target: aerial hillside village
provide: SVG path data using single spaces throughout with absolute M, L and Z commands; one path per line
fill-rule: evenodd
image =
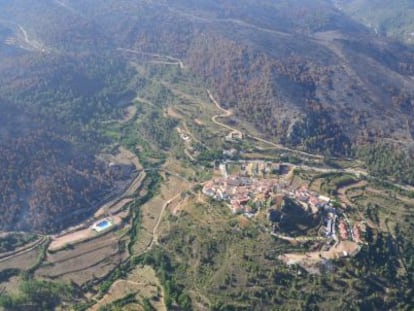
M 294 238 L 280 234 L 280 224 L 287 220 L 293 222 L 297 219 L 286 211 L 285 201 L 290 199 L 298 208 L 293 213 L 299 213 L 309 218 L 309 223 L 314 219 L 318 219 L 319 237 L 302 237 L 303 240 L 312 241 L 327 241 L 321 245 L 321 249 L 326 250 L 336 246 L 342 241 L 361 245 L 361 223 L 356 223 L 352 225 L 345 212 L 346 207 L 328 197 L 310 190 L 304 185 L 299 186 L 290 184 L 286 177 L 286 172 L 290 171 L 278 164 L 261 161 L 241 162 L 240 172 L 229 176 L 226 169 L 226 163 L 219 163 L 218 170 L 222 176 L 213 179 L 205 184 L 202 190 L 205 195 L 219 201 L 225 202 L 234 214 L 241 214 L 253 219 L 263 211 L 267 213 L 272 235 L 290 240 Z M 352 255 L 344 251 L 342 256 Z

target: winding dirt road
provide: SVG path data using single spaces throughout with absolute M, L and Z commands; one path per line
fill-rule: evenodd
M 140 55 L 144 55 L 159 58 L 158 60 L 151 60 L 150 63 L 161 64 L 173 65 L 177 65 L 182 69 L 186 68 L 185 67 L 183 62 L 181 59 L 168 55 L 164 55 L 155 53 L 145 52 L 137 50 L 130 49 L 124 48 L 117 48 L 117 50 L 121 51 L 135 54 Z
M 210 99 L 216 106 L 219 110 L 223 111 L 223 114 L 216 115 L 212 117 L 212 122 L 231 131 L 236 134 L 241 136 L 242 138 L 243 134 L 240 130 L 236 129 L 218 121 L 217 122 L 217 118 L 227 118 L 231 116 L 232 112 L 223 108 L 218 101 L 217 101 L 209 90 L 207 90 L 208 95 Z M 274 143 L 265 139 L 247 134 L 246 137 L 256 140 L 271 146 L 280 150 L 284 150 L 310 158 L 323 159 L 324 157 L 320 155 L 311 154 L 303 151 L 300 151 L 286 147 L 282 145 Z
M 30 39 L 30 38 L 26 30 L 20 25 L 18 25 L 18 27 L 23 36 L 23 40 L 26 45 L 30 48 L 37 51 L 46 52 L 46 49 L 38 42 L 34 40 Z
M 158 243 L 158 233 L 157 235 L 158 228 L 162 220 L 163 215 L 167 207 L 182 194 L 180 192 L 178 193 L 167 201 L 165 202 L 159 215 L 158 218 L 157 222 L 153 229 L 152 236 L 152 240 L 150 244 L 147 249 L 147 251 L 151 249 L 152 249 L 153 245 Z

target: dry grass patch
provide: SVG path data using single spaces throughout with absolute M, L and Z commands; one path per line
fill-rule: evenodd
M 177 119 L 181 119 L 183 117 L 172 107 L 168 107 L 167 110 L 167 115 L 170 117 Z
M 187 166 L 188 167 L 183 166 L 183 163 L 179 161 L 169 157 L 163 166 L 164 169 L 168 171 L 183 177 L 192 176 L 194 175 L 194 171 L 191 167 Z
M 0 261 L 0 271 L 7 269 L 19 269 L 24 270 L 34 265 L 39 257 L 41 249 L 41 244 L 33 249 L 27 252 L 24 252 Z
M 20 293 L 19 286 L 20 286 L 21 280 L 20 276 L 14 276 L 16 277 L 12 277 L 6 282 L 2 282 L 1 285 L 1 290 L 4 291 L 9 294 L 18 294 Z
M 148 249 L 153 241 L 155 233 L 163 215 L 163 212 L 169 204 L 173 203 L 174 200 L 179 198 L 181 192 L 188 189 L 189 184 L 180 178 L 165 173 L 165 180 L 161 186 L 159 195 L 158 195 L 140 207 L 141 213 L 141 222 L 137 241 L 132 249 L 132 254 L 141 254 Z
M 288 265 L 292 265 L 297 264 L 301 265 L 308 266 L 314 265 L 319 263 L 326 259 L 333 260 L 348 256 L 353 255 L 359 252 L 360 247 L 357 243 L 350 241 L 341 241 L 335 246 L 330 248 L 329 251 L 314 252 L 298 253 L 291 253 L 282 255 L 278 258 Z
M 317 192 L 320 192 L 321 190 L 321 188 L 324 182 L 324 179 L 322 178 L 317 178 L 311 182 L 309 186 L 309 190 Z
M 195 119 L 194 120 L 194 121 L 197 125 L 202 126 L 206 125 L 205 124 L 204 122 L 197 118 Z
M 91 309 L 91 311 L 97 311 L 101 307 L 107 304 L 109 304 L 130 294 L 136 294 L 136 300 L 139 302 L 145 299 L 149 299 L 151 304 L 155 310 L 166 311 L 166 308 L 163 302 L 164 300 L 164 296 L 162 288 L 154 270 L 149 266 L 139 266 L 129 273 L 127 279 L 121 279 L 116 281 L 110 288 L 107 294 L 95 305 Z M 138 304 L 131 304 L 123 308 L 126 310 L 140 310 L 143 308 Z
M 112 154 L 102 154 L 100 157 L 106 162 L 111 162 L 115 164 L 124 165 L 134 165 L 137 170 L 142 170 L 142 167 L 137 156 L 135 154 L 124 147 L 120 146 L 118 149 L 118 153 L 114 155 Z
M 142 166 L 137 156 L 133 153 L 125 148 L 121 146 L 119 149 L 119 153 L 116 157 L 116 163 L 122 164 L 126 164 L 133 163 L 137 170 L 142 170 Z

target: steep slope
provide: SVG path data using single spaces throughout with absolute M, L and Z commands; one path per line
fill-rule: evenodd
M 413 145 L 414 53 L 411 48 L 373 35 L 371 31 L 347 16 L 329 0 L 237 1 L 193 0 L 151 1 L 112 1 L 46 0 L 31 2 L 18 0 L 1 2 L 0 15 L 0 54 L 1 108 L 5 115 L 19 115 L 2 123 L 2 150 L 9 150 L 8 159 L 19 159 L 18 153 L 31 163 L 20 164 L 15 172 L 16 163 L 1 162 L 5 183 L 12 186 L 1 208 L 19 211 L 10 213 L 10 219 L 15 220 L 26 214 L 32 186 L 41 175 L 42 167 L 30 168 L 37 158 L 29 156 L 44 140 L 70 146 L 65 158 L 52 154 L 45 156 L 46 162 L 57 158 L 57 171 L 68 171 L 68 163 L 84 163 L 76 160 L 79 153 L 85 154 L 86 167 L 97 174 L 85 182 L 92 190 L 87 196 L 89 201 L 100 196 L 111 185 L 103 181 L 100 165 L 93 160 L 99 148 L 95 126 L 119 111 L 119 101 L 129 94 L 127 86 L 131 73 L 127 64 L 128 58 L 119 52 L 119 48 L 164 55 L 181 60 L 225 106 L 234 108 L 234 121 L 249 122 L 266 138 L 302 149 L 340 156 L 350 156 L 361 145 L 382 140 L 402 142 L 406 146 Z M 57 193 L 61 187 L 55 187 L 56 199 L 49 198 L 50 207 L 59 202 L 58 213 L 74 206 L 85 206 L 84 197 L 72 195 L 63 201 Z M 29 223 L 36 223 L 36 229 L 53 221 L 48 206 L 43 213 L 47 221 L 32 222 L 30 218 L 20 227 L 27 228 Z M 85 184 L 82 179 L 69 184 L 68 194 L 81 191 L 74 184 Z M 46 204 L 34 199 L 33 212 Z M 26 168 L 37 173 L 27 178 Z M 30 132 L 40 133 L 36 139 L 28 136 Z M 52 131 L 57 135 L 51 138 L 43 133 Z M 60 228 L 65 225 L 55 223 L 49 228 Z M 23 125 L 21 132 L 12 132 Z M 44 149 L 54 150 L 50 145 Z
M 260 6 L 253 7 L 248 1 L 235 5 L 228 2 L 205 1 L 201 4 L 188 1 L 169 1 L 163 4 L 145 6 L 138 19 L 123 20 L 123 26 L 129 36 L 123 38 L 123 44 L 138 50 L 168 54 L 183 59 L 190 69 L 205 79 L 226 106 L 234 106 L 239 117 L 252 123 L 269 138 L 314 151 L 331 153 L 338 155 L 351 153 L 352 145 L 374 141 L 385 138 L 410 142 L 413 119 L 411 113 L 414 90 L 412 84 L 413 69 L 411 64 L 414 58 L 412 50 L 397 43 L 390 42 L 383 38 L 374 38 L 369 31 L 340 12 L 328 1 L 300 1 L 280 2 L 262 1 Z M 100 23 L 113 22 L 99 15 Z
M 112 194 L 121 191 L 115 186 L 116 180 L 111 174 L 106 162 L 98 161 L 95 157 L 108 142 L 100 131 L 99 121 L 116 115 L 121 100 L 125 95 L 117 83 L 111 77 L 123 84 L 128 76 L 121 63 L 106 64 L 108 57 L 84 56 L 75 60 L 65 57 L 50 56 L 46 57 L 23 54 L 19 57 L 4 58 L 0 65 L 0 105 L 2 113 L 0 117 L 0 186 L 1 190 L 0 203 L 2 214 L 0 225 L 1 230 L 32 230 L 44 232 L 54 232 L 93 214 L 97 204 Z
M 397 0 L 393 1 L 379 0 L 332 0 L 339 9 L 343 10 L 348 14 L 368 27 L 372 28 L 375 33 L 389 36 L 401 39 L 411 44 L 414 43 L 414 3 L 409 0 Z
M 411 82 L 414 71 L 412 64 L 414 57 L 413 50 L 385 39 L 373 37 L 371 32 L 339 11 L 330 0 L 308 1 L 245 1 L 236 4 L 231 1 L 192 1 L 188 0 L 158 1 L 87 2 L 67 1 L 43 1 L 47 14 L 54 16 L 59 12 L 64 23 L 54 20 L 56 26 L 52 32 L 44 32 L 45 25 L 32 23 L 33 33 L 39 34 L 38 40 L 68 52 L 74 52 L 73 45 L 80 49 L 110 49 L 120 47 L 173 56 L 184 60 L 189 69 L 203 78 L 225 104 L 236 108 L 237 116 L 253 124 L 269 138 L 304 149 L 338 155 L 352 153 L 353 146 L 385 138 L 411 143 L 411 131 L 413 120 L 411 113 L 414 90 Z M 76 25 L 75 20 L 78 24 L 74 31 L 82 29 L 86 44 L 79 44 L 78 37 L 68 32 L 68 25 Z M 40 9 L 39 5 L 32 5 L 30 17 Z M 17 14 L 17 19 L 25 18 L 28 12 Z M 65 48 L 57 38 L 61 38 L 70 48 Z

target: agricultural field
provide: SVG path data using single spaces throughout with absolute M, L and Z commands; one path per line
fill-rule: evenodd
M 48 253 L 46 260 L 42 264 L 36 272 L 36 276 L 51 279 L 59 279 L 67 282 L 72 281 L 80 286 L 92 280 L 101 278 L 105 276 L 127 258 L 128 254 L 125 249 L 126 240 L 116 234 L 116 232 L 111 232 L 94 239 L 71 246 L 66 247 L 66 249 L 51 253 Z
M 38 246 L 28 251 L 23 252 L 15 255 L 10 258 L 8 258 L 0 260 L 0 270 L 3 271 L 9 269 L 25 269 L 25 268 L 33 266 L 37 261 L 40 255 L 42 246 Z

